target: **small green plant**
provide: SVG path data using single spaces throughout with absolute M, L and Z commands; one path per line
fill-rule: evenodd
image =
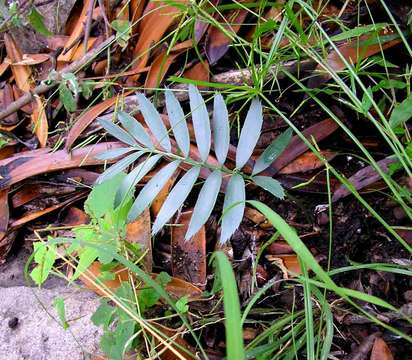
M 210 122 L 205 102 L 197 88 L 190 84 L 189 92 L 192 120 L 198 153 L 190 151 L 190 137 L 185 115 L 179 103 L 171 91 L 166 91 L 166 105 L 175 143 L 171 140 L 167 129 L 154 105 L 142 94 L 137 94 L 138 103 L 146 124 L 154 138 L 151 138 L 144 126 L 126 112 L 118 112 L 118 119 L 123 128 L 107 120 L 101 120 L 100 124 L 112 136 L 129 146 L 108 151 L 98 156 L 101 160 L 115 159 L 128 154 L 113 165 L 100 176 L 97 183 L 101 183 L 127 168 L 141 158 L 147 156 L 122 181 L 115 197 L 115 206 L 120 206 L 134 191 L 135 187 L 144 176 L 162 159 L 171 162 L 157 172 L 138 194 L 127 216 L 128 221 L 132 221 L 148 207 L 180 165 L 189 169 L 169 193 L 153 225 L 152 231 L 155 235 L 163 227 L 182 205 L 190 193 L 201 173 L 207 172 L 207 177 L 199 194 L 185 238 L 190 239 L 207 221 L 215 205 L 219 192 L 225 187 L 225 194 L 220 242 L 226 243 L 242 221 L 245 205 L 245 191 L 246 183 L 252 183 L 268 191 L 278 198 L 284 199 L 284 191 L 280 183 L 271 177 L 258 175 L 272 164 L 276 157 L 284 150 L 290 139 L 291 132 L 287 132 L 275 140 L 256 161 L 251 176 L 241 171 L 251 158 L 254 149 L 259 138 L 263 121 L 261 102 L 255 98 L 252 102 L 241 130 L 236 153 L 236 168 L 232 170 L 225 165 L 230 145 L 230 129 L 228 113 L 223 97 L 219 94 L 215 95 L 213 116 Z M 211 152 L 212 135 L 217 164 L 207 160 Z
M 125 246 L 124 241 L 126 225 L 126 215 L 131 203 L 132 198 L 125 202 L 122 207 L 114 209 L 113 205 L 116 188 L 125 177 L 125 173 L 119 173 L 114 177 L 103 183 L 94 187 L 85 203 L 85 210 L 90 219 L 90 224 L 78 226 L 72 229 L 76 242 L 73 242 L 71 238 L 61 239 L 67 241 L 70 245 L 65 251 L 67 257 L 77 253 L 78 261 L 75 272 L 71 280 L 77 279 L 94 261 L 99 260 L 104 267 L 101 277 L 108 281 L 114 276 L 109 270 L 116 265 L 112 256 L 108 255 L 107 251 L 100 251 L 98 247 L 103 246 L 111 249 L 115 252 L 119 251 Z M 49 275 L 57 258 L 56 246 L 40 242 L 34 243 L 34 260 L 38 265 L 31 271 L 31 276 L 37 285 L 42 285 Z M 138 256 L 139 251 L 136 245 L 127 243 L 127 248 L 136 256 Z
M 137 348 L 141 339 L 135 335 L 141 333 L 141 329 L 137 322 L 133 320 L 129 313 L 125 311 L 120 307 L 109 303 L 108 299 L 102 299 L 100 305 L 91 318 L 92 322 L 97 326 L 102 326 L 104 332 L 100 340 L 101 349 L 107 354 L 110 360 L 122 360 L 126 351 Z M 113 295 L 128 305 L 128 310 L 134 312 L 136 316 L 141 313 L 157 304 L 161 297 L 153 288 L 147 288 L 140 290 L 137 296 L 137 304 L 136 301 L 136 293 L 129 282 L 122 282 L 120 286 Z M 170 276 L 163 272 L 158 275 L 156 279 L 160 286 L 165 287 L 170 280 Z
M 43 17 L 31 1 L 28 7 L 27 4 L 20 3 L 17 1 L 11 1 L 6 5 L 4 1 L 0 1 L 0 18 L 1 22 L 0 26 L 0 30 L 3 31 L 11 27 L 25 25 L 30 24 L 36 32 L 40 33 L 41 35 L 48 36 L 53 35 L 45 25 Z

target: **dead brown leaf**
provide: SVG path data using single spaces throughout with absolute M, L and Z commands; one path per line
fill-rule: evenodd
M 178 44 L 169 51 L 163 50 L 153 61 L 149 71 L 146 78 L 145 85 L 145 89 L 153 89 L 158 88 L 168 70 L 177 57 L 192 46 L 192 40 L 188 40 L 180 44 Z
M 383 339 L 379 337 L 377 337 L 374 342 L 372 349 L 370 360 L 393 360 L 393 356 L 391 350 Z
M 15 79 L 17 85 L 22 91 L 26 92 L 30 91 L 31 83 L 31 70 L 29 66 L 25 65 L 11 65 L 11 69 Z M 4 35 L 4 41 L 8 57 L 12 63 L 12 64 L 20 62 L 23 58 L 20 50 L 12 37 L 6 33 Z
M 171 233 L 172 257 L 172 272 L 173 276 L 191 283 L 201 288 L 204 288 L 206 284 L 206 236 L 205 225 L 192 238 L 187 241 L 185 239 L 185 235 L 189 225 L 193 210 L 189 210 L 180 214 L 173 227 Z
M 199 62 L 185 71 L 183 75 L 184 78 L 208 82 L 210 79 L 210 72 L 209 65 L 207 61 L 202 61 L 204 62 Z M 199 88 L 201 88 L 200 85 Z
M 140 23 L 139 30 L 140 35 L 134 49 L 133 56 L 135 61 L 133 66 L 133 70 L 140 69 L 146 66 L 150 55 L 153 44 L 158 44 L 167 30 L 175 21 L 181 13 L 179 9 L 175 7 L 166 4 L 161 1 L 149 1 L 144 12 L 146 14 Z M 131 77 L 131 81 L 135 81 L 139 78 L 139 73 Z M 181 0 L 178 2 L 186 3 L 186 0 Z
M 384 50 L 392 47 L 400 43 L 402 39 L 394 39 L 384 42 L 382 37 L 381 42 L 369 35 L 364 35 L 358 38 L 350 40 L 338 47 L 338 51 L 333 50 L 329 54 L 326 60 L 329 67 L 335 71 L 340 71 L 344 70 L 346 66 L 341 57 L 343 57 L 349 64 L 355 64 L 366 58 L 374 55 Z M 308 83 L 308 88 L 316 88 L 318 87 L 332 78 L 330 73 L 326 72 L 320 63 L 315 70 L 319 75 L 311 78 Z M 381 36 L 388 35 L 383 33 L 382 32 Z
M 81 115 L 73 126 L 70 130 L 67 136 L 65 147 L 66 151 L 69 151 L 74 143 L 84 130 L 101 114 L 115 104 L 121 99 L 118 95 L 114 97 L 106 100 L 92 107 Z M 130 92 L 124 94 L 126 97 Z
M 211 26 L 207 29 L 207 34 L 205 51 L 210 64 L 213 65 L 226 54 L 232 42 L 232 38 L 228 36 L 218 28 Z M 239 31 L 248 13 L 248 11 L 244 9 L 240 10 L 236 9 L 236 10 L 227 11 L 222 15 L 217 15 L 217 20 L 221 22 L 222 27 L 224 27 L 227 33 L 234 35 Z M 239 3 L 246 3 L 251 2 L 251 0 L 243 0 Z
M 311 151 L 308 151 L 301 155 L 292 162 L 284 167 L 279 171 L 279 174 L 287 174 L 302 173 L 314 170 L 323 167 L 324 163 Z M 326 150 L 319 151 L 323 157 L 328 161 L 332 160 L 338 153 Z
M 31 116 L 34 127 L 34 131 L 39 141 L 40 147 L 45 147 L 47 143 L 48 135 L 48 123 L 47 118 L 44 107 L 43 98 L 36 95 L 35 100 L 35 106 L 33 112 Z
M 76 51 L 77 46 L 73 46 L 83 32 L 84 31 L 87 17 L 87 11 L 90 5 L 90 2 L 95 0 L 85 0 L 80 14 L 77 20 L 70 19 L 73 25 L 71 30 L 70 28 L 70 35 L 66 42 L 64 47 L 63 52 L 58 58 L 58 62 L 71 62 L 72 58 Z
M 348 180 L 354 187 L 358 191 L 378 181 L 381 177 L 373 167 L 370 165 L 360 170 L 350 177 Z M 335 202 L 345 197 L 352 192 L 343 184 L 334 192 L 332 199 Z M 396 158 L 388 157 L 377 162 L 378 165 L 384 173 L 388 172 L 390 164 L 396 162 Z
M 136 243 L 141 245 L 141 251 L 144 255 L 143 263 L 144 265 L 145 271 L 150 272 L 152 271 L 152 264 L 153 260 L 152 256 L 151 231 L 151 225 L 150 212 L 148 208 L 146 208 L 141 215 L 131 222 L 127 224 L 126 229 L 126 241 L 132 243 Z
M 280 171 L 284 167 L 289 164 L 295 159 L 299 156 L 306 152 L 308 149 L 305 143 L 296 135 L 292 137 L 292 138 L 289 144 L 279 157 L 272 164 L 269 169 L 265 172 L 271 175 L 274 175 Z M 309 140 L 313 138 L 317 142 L 322 140 L 331 134 L 338 129 L 337 123 L 331 119 L 327 119 L 317 123 L 302 131 L 303 135 Z

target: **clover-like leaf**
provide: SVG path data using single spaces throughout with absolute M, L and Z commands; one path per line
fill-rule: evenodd
M 171 152 L 171 143 L 169 137 L 168 132 L 162 120 L 160 115 L 152 103 L 141 93 L 136 94 L 140 110 L 143 116 L 146 123 L 156 139 L 160 144 L 167 152 Z
M 267 176 L 257 176 L 253 177 L 253 182 L 260 187 L 269 192 L 276 197 L 282 199 L 284 199 L 285 194 L 282 186 L 279 181 Z
M 214 149 L 218 162 L 222 165 L 225 163 L 230 143 L 230 130 L 228 112 L 226 105 L 223 98 L 221 94 L 216 94 L 214 98 L 214 106 L 212 122 Z
M 192 114 L 192 119 L 195 135 L 197 146 L 199 151 L 200 157 L 202 161 L 206 161 L 209 155 L 211 143 L 211 135 L 210 122 L 208 113 L 205 102 L 201 95 L 199 91 L 194 85 L 190 84 L 189 87 L 189 93 L 190 107 Z
M 189 133 L 184 113 L 181 106 L 179 102 L 176 98 L 172 91 L 168 90 L 165 93 L 166 104 L 169 120 L 171 124 L 175 139 L 184 156 L 188 157 L 190 146 L 190 140 Z
M 134 168 L 123 180 L 116 194 L 114 203 L 115 207 L 119 206 L 122 202 L 130 193 L 137 183 L 152 169 L 162 156 L 161 154 L 156 154 L 158 155 L 151 156 L 146 159 Z
M 246 117 L 240 136 L 236 153 L 236 167 L 240 169 L 243 167 L 250 158 L 252 154 L 260 135 L 263 121 L 262 106 L 259 99 L 255 98 L 252 102 Z
M 160 231 L 160 230 L 167 222 L 176 212 L 186 199 L 193 187 L 199 175 L 200 171 L 200 167 L 193 167 L 182 177 L 169 194 L 160 210 L 158 215 L 153 225 L 152 230 L 153 235 Z
M 215 170 L 212 174 L 208 176 L 199 194 L 197 201 L 195 205 L 185 238 L 187 240 L 193 237 L 207 221 L 211 214 L 221 187 L 222 179 L 222 172 L 219 170 Z
M 128 133 L 119 126 L 107 119 L 100 119 L 98 122 L 108 133 L 122 142 L 129 145 L 134 146 L 138 146 L 138 144 L 134 138 Z
M 244 211 L 245 207 L 245 184 L 244 180 L 242 176 L 238 174 L 231 175 L 231 177 L 227 186 L 224 202 L 223 209 L 223 214 L 221 228 L 221 232 L 220 243 L 223 244 L 227 242 L 239 226 L 243 218 Z
M 291 139 L 293 131 L 289 128 L 276 138 L 264 151 L 256 161 L 254 166 L 252 175 L 258 174 L 270 166 L 274 161 L 285 149 L 289 143 Z
M 141 156 L 145 153 L 142 151 L 137 151 L 133 153 L 124 158 L 110 167 L 103 173 L 100 175 L 96 181 L 96 184 L 99 184 L 113 177 L 121 172 L 133 163 Z
M 145 129 L 135 118 L 128 114 L 122 111 L 118 111 L 118 118 L 121 123 L 126 130 L 141 144 L 145 146 L 150 149 L 154 149 L 154 146 L 149 135 L 147 133 Z
M 155 174 L 143 188 L 138 195 L 130 210 L 128 214 L 128 222 L 134 221 L 153 201 L 174 173 L 178 167 L 181 161 L 174 161 L 164 167 Z

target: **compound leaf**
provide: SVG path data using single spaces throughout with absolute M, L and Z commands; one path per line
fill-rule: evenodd
M 239 226 L 243 218 L 244 211 L 245 207 L 245 185 L 244 180 L 242 176 L 238 174 L 233 174 L 230 179 L 226 191 L 223 208 L 223 215 L 221 228 L 221 232 L 220 243 L 223 244 L 227 242 Z
M 270 166 L 274 161 L 285 149 L 289 143 L 291 139 L 293 133 L 291 128 L 285 131 L 274 140 L 264 151 L 256 161 L 254 166 L 252 175 L 258 174 Z
M 220 170 L 215 170 L 212 174 L 208 176 L 200 192 L 195 206 L 193 212 L 185 237 L 186 240 L 192 238 L 200 229 L 206 222 L 210 216 L 211 213 L 216 202 L 217 197 L 219 193 L 222 181 L 222 174 Z
M 135 167 L 123 180 L 116 194 L 114 203 L 115 207 L 119 206 L 123 201 L 127 197 L 138 182 L 152 169 L 162 156 L 161 153 L 153 156 L 149 157 Z
M 190 140 L 189 133 L 184 113 L 181 106 L 179 102 L 176 98 L 172 91 L 168 90 L 165 92 L 166 106 L 169 118 L 176 141 L 185 157 L 188 157 L 189 153 L 190 145 Z
M 122 111 L 117 113 L 119 120 L 125 129 L 140 143 L 150 149 L 154 149 L 154 145 L 150 138 L 145 129 L 135 118 L 128 114 Z
M 171 152 L 171 143 L 169 137 L 168 132 L 162 120 L 160 115 L 152 103 L 142 94 L 138 93 L 137 98 L 140 110 L 143 116 L 146 123 L 156 139 L 160 144 L 167 152 Z
M 128 133 L 119 126 L 115 124 L 111 121 L 106 119 L 100 119 L 98 122 L 106 131 L 114 137 L 126 144 L 133 146 L 138 146 L 138 144 L 134 138 Z
M 250 158 L 252 154 L 260 135 L 263 121 L 262 106 L 258 98 L 254 98 L 246 117 L 240 136 L 236 154 L 236 167 L 239 169 L 243 167 Z
M 276 197 L 282 199 L 284 199 L 285 194 L 282 186 L 279 181 L 267 176 L 254 176 L 253 179 L 254 183 L 265 190 L 269 192 Z
M 208 157 L 210 151 L 211 141 L 211 133 L 209 117 L 205 102 L 200 93 L 198 89 L 193 85 L 189 83 L 189 93 L 190 107 L 192 114 L 192 118 L 197 146 L 199 151 L 200 157 L 202 161 L 206 161 Z
M 186 199 L 193 187 L 199 175 L 200 171 L 200 167 L 193 167 L 182 177 L 169 194 L 160 210 L 158 215 L 153 225 L 152 232 L 153 235 L 157 233 L 175 213 L 178 209 L 183 203 Z
M 114 159 L 132 151 L 136 150 L 135 149 L 134 147 L 128 147 L 126 148 L 119 148 L 108 150 L 97 155 L 96 154 L 96 159 L 103 160 L 107 160 Z
M 136 151 L 109 167 L 105 172 L 100 175 L 96 181 L 96 184 L 100 184 L 112 178 L 121 172 L 133 163 L 140 157 L 145 153 L 142 151 Z
M 128 214 L 128 222 L 134 221 L 153 201 L 158 194 L 166 184 L 178 167 L 181 161 L 174 161 L 164 167 L 155 174 L 143 188 L 138 195 L 130 210 Z
M 228 112 L 226 105 L 223 98 L 221 94 L 216 94 L 214 98 L 214 109 L 212 119 L 213 139 L 214 145 L 214 149 L 217 159 L 222 166 L 226 160 L 230 142 L 230 130 Z

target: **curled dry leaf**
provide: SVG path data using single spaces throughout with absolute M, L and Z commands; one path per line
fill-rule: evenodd
M 66 195 L 72 193 L 76 191 L 76 187 L 59 183 L 53 185 L 46 183 L 38 182 L 27 182 L 16 191 L 11 197 L 11 203 L 13 208 L 15 209 L 43 196 L 57 196 Z
M 85 225 L 89 223 L 90 219 L 88 215 L 82 210 L 76 207 L 72 206 L 68 208 L 66 215 L 61 223 L 61 226 L 74 227 L 74 226 Z
M 4 238 L 6 234 L 8 229 L 9 219 L 9 208 L 8 199 L 9 189 L 2 189 L 4 190 L 0 190 L 0 206 L 1 204 L 0 211 L 0 243 L 3 238 Z
M 209 21 L 204 21 L 203 19 L 199 19 L 197 18 L 195 22 L 194 29 L 195 41 L 198 43 L 202 38 L 206 32 L 209 26 Z M 219 4 L 221 0 L 211 0 L 206 4 L 208 5 L 215 6 Z
M 12 65 L 29 65 L 29 66 L 33 65 L 37 65 L 45 62 L 50 60 L 50 55 L 48 54 L 23 54 L 22 59 L 19 61 L 12 63 Z
M 16 83 L 20 90 L 27 92 L 30 90 L 31 82 L 31 70 L 29 66 L 25 65 L 11 65 L 11 69 L 15 79 Z M 13 64 L 22 61 L 23 57 L 21 52 L 13 38 L 5 32 L 4 37 L 4 41 L 8 57 Z
M 82 43 L 75 47 L 76 49 L 72 55 L 71 60 L 72 61 L 76 61 L 80 59 L 84 56 L 85 52 L 84 46 Z M 88 39 L 87 46 L 87 51 L 88 51 L 94 46 L 98 39 L 99 38 L 93 37 L 92 37 Z
M 279 174 L 288 174 L 301 173 L 311 171 L 323 167 L 324 163 L 311 151 L 308 151 L 301 155 L 292 162 L 284 167 L 279 171 Z M 323 157 L 328 161 L 332 160 L 337 154 L 336 152 L 325 150 L 319 151 Z
M 2 102 L 1 104 L 3 108 L 5 108 L 11 104 L 14 100 L 14 95 L 12 86 L 10 84 L 6 84 L 2 92 Z M 19 120 L 17 113 L 14 113 L 4 118 L 3 123 L 8 126 L 6 127 L 11 131 L 18 122 Z
M 10 64 L 8 62 L 4 61 L 0 64 L 0 76 L 1 76 L 7 71 L 10 66 Z
M 81 274 L 79 278 L 87 288 L 93 291 L 102 297 L 107 296 L 107 292 L 112 292 L 120 286 L 121 282 L 128 281 L 129 277 L 128 270 L 120 266 L 112 270 L 116 278 L 112 280 L 105 280 L 100 283 L 102 284 L 96 282 L 101 275 L 101 264 L 98 262 L 93 262 L 90 266 L 85 272 Z
M 29 66 L 25 65 L 14 65 L 24 60 L 20 50 L 11 36 L 5 33 L 4 39 L 8 55 L 13 64 L 11 67 L 17 85 L 19 89 L 27 93 L 31 90 L 31 70 Z M 38 138 L 40 146 L 45 147 L 48 135 L 48 126 L 46 114 L 44 110 L 43 99 L 37 96 L 35 99 L 35 108 L 32 114 L 32 121 L 35 133 Z
M 196 64 L 188 69 L 183 73 L 183 77 L 188 79 L 208 82 L 210 79 L 210 74 L 209 65 L 208 63 L 205 59 L 204 61 L 196 63 Z M 201 88 L 203 87 L 198 87 Z
M 88 194 L 83 191 L 58 204 L 42 209 L 34 211 L 30 211 L 17 220 L 13 221 L 10 225 L 10 230 L 15 230 L 28 223 L 42 216 L 50 213 L 76 201 L 86 196 Z
M 172 257 L 172 273 L 174 277 L 187 281 L 203 289 L 206 284 L 206 235 L 205 226 L 202 226 L 200 230 L 191 238 L 188 240 L 185 239 L 185 235 L 188 229 L 193 210 L 189 210 L 180 214 L 176 220 L 175 226 L 172 227 L 171 235 Z
M 275 241 L 267 247 L 267 250 L 268 254 L 273 255 L 277 255 L 293 254 L 293 250 L 292 248 L 287 242 L 283 241 Z
M 111 149 L 123 147 L 123 144 L 119 142 L 107 142 L 86 146 L 80 149 L 75 150 L 69 153 L 65 150 L 53 152 L 49 149 L 34 150 L 20 153 L 7 159 L 0 161 L 0 189 L 6 188 L 12 185 L 32 176 L 65 169 L 75 168 L 83 166 L 97 165 L 105 163 L 105 161 L 96 159 L 97 155 L 103 152 Z
M 139 20 L 141 19 L 141 16 L 143 12 L 145 4 L 145 1 L 141 0 L 130 0 L 130 11 L 132 28 L 132 34 L 135 35 L 138 29 Z

